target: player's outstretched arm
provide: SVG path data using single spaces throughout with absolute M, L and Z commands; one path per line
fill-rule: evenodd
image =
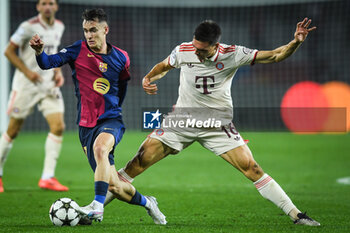
M 293 40 L 287 44 L 273 50 L 269 51 L 259 51 L 256 57 L 255 62 L 258 63 L 272 63 L 279 62 L 285 59 L 294 53 L 301 44 L 306 38 L 309 32 L 310 32 L 316 29 L 316 27 L 313 27 L 309 28 L 309 27 L 311 23 L 311 19 L 305 18 L 302 22 L 298 22 L 297 25 Z
M 164 76 L 165 76 L 168 71 L 173 68 L 173 67 L 169 65 L 168 61 L 168 57 L 161 62 L 154 66 L 150 72 L 144 77 L 142 81 L 142 85 L 144 90 L 147 94 L 153 95 L 157 94 L 157 91 L 158 89 L 156 84 L 150 84 L 153 82 L 160 79 Z
M 29 42 L 30 46 L 35 50 L 37 63 L 38 63 L 39 67 L 44 70 L 59 67 L 66 63 L 62 60 L 62 59 L 58 54 L 48 55 L 44 52 L 44 43 L 40 38 L 38 35 L 34 35 Z

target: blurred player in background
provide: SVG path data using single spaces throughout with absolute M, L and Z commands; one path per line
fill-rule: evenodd
M 4 164 L 10 152 L 14 140 L 20 131 L 25 119 L 33 112 L 36 104 L 48 123 L 50 130 L 45 143 L 45 156 L 43 172 L 38 184 L 40 188 L 58 191 L 68 191 L 68 187 L 61 185 L 54 176 L 57 162 L 61 149 L 64 127 L 65 127 L 63 118 L 64 110 L 64 105 L 61 93 L 59 87 L 63 85 L 64 81 L 60 68 L 53 70 L 44 71 L 40 69 L 35 60 L 34 52 L 30 47 L 28 43 L 33 34 L 39 34 L 44 38 L 47 43 L 44 49 L 49 54 L 56 53 L 64 30 L 64 24 L 55 18 L 55 14 L 58 9 L 58 4 L 57 0 L 38 0 L 36 6 L 38 15 L 22 23 L 11 37 L 5 52 L 6 57 L 16 68 L 12 85 L 12 90 L 9 99 L 8 112 L 10 119 L 7 131 L 3 133 L 0 142 L 0 192 L 4 192 L 2 181 L 3 171 Z M 30 160 L 30 151 L 25 155 L 26 159 Z M 17 49 L 19 53 L 17 56 Z
M 273 63 L 281 61 L 292 55 L 306 38 L 309 32 L 317 28 L 308 28 L 312 20 L 305 19 L 298 23 L 293 40 L 287 44 L 270 51 L 259 51 L 235 45 L 226 45 L 219 42 L 221 35 L 221 28 L 214 21 L 204 21 L 196 28 L 192 42 L 182 44 L 176 47 L 166 59 L 156 65 L 143 79 L 143 87 L 146 93 L 152 95 L 157 93 L 157 86 L 153 82 L 161 78 L 170 70 L 174 68 L 181 68 L 180 79 L 179 96 L 174 111 L 186 107 L 186 113 L 200 117 L 194 110 L 201 109 L 200 115 L 205 115 L 207 111 L 215 110 L 209 117 L 216 117 L 223 113 L 219 109 L 227 109 L 228 117 L 223 119 L 227 120 L 220 128 L 204 128 L 198 127 L 194 129 L 164 128 L 153 131 L 148 138 L 144 141 L 135 157 L 124 168 L 119 170 L 120 179 L 132 182 L 134 178 L 150 166 L 170 154 L 175 154 L 197 141 L 203 146 L 222 158 L 236 168 L 252 181 L 261 195 L 275 204 L 280 208 L 297 224 L 319 226 L 319 223 L 298 210 L 276 181 L 266 174 L 253 158 L 250 150 L 231 122 L 233 117 L 232 111 L 231 82 L 239 66 L 257 63 Z
M 48 55 L 43 51 L 44 43 L 36 34 L 29 43 L 36 52 L 38 65 L 44 69 L 59 67 L 67 63 L 71 66 L 78 104 L 78 113 L 79 135 L 82 147 L 94 172 L 95 190 L 95 198 L 88 206 L 80 208 L 82 215 L 102 222 L 105 202 L 108 190 L 117 198 L 128 203 L 145 207 L 148 213 L 156 224 L 166 225 L 165 216 L 159 211 L 155 197 L 142 196 L 131 184 L 119 180 L 114 162 L 114 150 L 124 134 L 125 128 L 122 119 L 121 106 L 126 94 L 127 83 L 130 78 L 129 69 L 130 61 L 127 52 L 107 43 L 106 37 L 109 32 L 109 27 L 107 21 L 107 16 L 102 9 L 94 9 L 83 12 L 83 26 L 85 41 L 81 40 L 53 55 Z

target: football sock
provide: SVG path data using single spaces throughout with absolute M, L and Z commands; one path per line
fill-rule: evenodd
M 115 197 L 113 193 L 109 191 L 107 191 L 106 198 L 104 202 L 104 206 L 108 205 L 111 201 L 115 199 Z
M 12 144 L 13 140 L 7 135 L 6 131 L 1 137 L 0 140 L 0 177 L 4 176 L 3 175 L 3 168 L 10 151 L 12 147 L 13 143 Z
M 103 205 L 105 201 L 107 192 L 108 190 L 109 184 L 103 181 L 96 181 L 95 184 L 95 198 L 94 200 L 102 204 Z
M 136 190 L 135 189 L 135 193 L 134 195 L 129 203 L 134 205 L 138 205 L 146 207 L 148 206 L 146 205 L 148 201 L 147 200 L 145 197 Z
M 44 166 L 42 175 L 41 179 L 49 179 L 53 177 L 54 177 L 57 161 L 62 145 L 62 141 L 63 137 L 62 136 L 58 136 L 51 133 L 49 133 L 46 139 L 45 146 L 45 155 Z
M 131 183 L 135 180 L 129 176 L 124 170 L 124 168 L 120 168 L 122 169 L 118 170 L 118 175 L 119 179 L 123 181 L 129 183 Z
M 272 179 L 269 175 L 265 173 L 260 179 L 255 182 L 254 183 L 254 184 L 259 192 L 265 199 L 269 200 L 279 207 L 281 209 L 288 215 L 292 210 L 297 208 L 295 206 L 287 195 L 274 179 Z

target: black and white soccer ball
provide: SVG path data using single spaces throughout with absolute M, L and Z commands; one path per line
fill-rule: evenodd
M 73 226 L 77 225 L 80 220 L 80 215 L 78 211 L 79 205 L 73 200 L 69 198 L 60 198 L 53 203 L 50 208 L 49 215 L 51 221 L 54 225 L 59 226 Z

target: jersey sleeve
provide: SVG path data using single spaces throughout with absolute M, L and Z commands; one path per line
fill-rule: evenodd
M 130 64 L 130 59 L 127 52 L 126 51 L 122 51 L 124 55 L 126 58 L 124 69 L 122 70 L 119 76 L 119 80 L 130 80 L 130 70 L 129 72 Z
M 26 21 L 20 24 L 20 25 L 11 37 L 10 40 L 13 43 L 19 47 L 23 47 L 21 46 L 28 41 L 34 34 L 31 29 L 30 27 L 30 23 Z
M 169 56 L 169 60 L 168 61 L 169 65 L 175 68 L 180 68 L 179 50 L 179 48 L 181 46 L 176 46 L 178 47 L 175 47 Z
M 56 54 L 60 56 L 64 64 L 74 61 L 78 56 L 80 52 L 82 43 L 81 39 L 73 44 L 67 47 L 60 50 L 60 51 Z
M 236 51 L 235 61 L 238 66 L 249 65 L 253 65 L 254 63 L 255 58 L 257 54 L 258 50 L 254 49 L 250 49 L 243 46 L 236 46 Z
M 80 52 L 81 45 L 81 41 L 77 41 L 72 45 L 65 48 L 60 51 L 59 53 L 51 55 L 48 55 L 44 52 L 37 56 L 36 57 L 37 62 L 40 68 L 45 70 L 46 69 L 54 68 L 59 67 L 67 63 L 69 63 L 75 60 L 78 56 Z

